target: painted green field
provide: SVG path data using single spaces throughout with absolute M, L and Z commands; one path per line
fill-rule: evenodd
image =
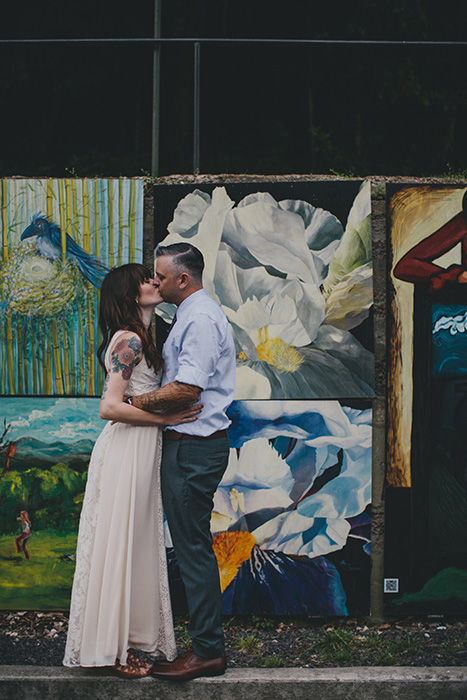
M 33 532 L 27 545 L 30 555 L 30 560 L 25 560 L 24 555 L 16 553 L 14 535 L 0 535 L 0 610 L 68 610 L 74 569 L 74 559 L 68 559 L 67 555 L 74 556 L 77 537 L 76 533 L 63 535 L 52 531 Z

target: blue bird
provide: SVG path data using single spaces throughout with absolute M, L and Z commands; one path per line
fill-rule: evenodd
M 30 224 L 23 232 L 21 236 L 21 241 L 33 236 L 37 236 L 37 250 L 39 254 L 51 260 L 55 260 L 61 258 L 61 228 L 48 217 L 44 216 L 39 213 L 34 215 Z M 97 288 L 100 288 L 103 280 L 109 269 L 108 267 L 87 253 L 66 233 L 66 258 L 74 261 L 83 275 L 87 279 Z

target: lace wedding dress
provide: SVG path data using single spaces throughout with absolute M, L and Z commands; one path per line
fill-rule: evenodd
M 151 652 L 161 651 L 169 660 L 175 659 L 176 653 L 168 582 L 159 474 L 163 434 L 157 426 L 140 427 L 108 422 L 95 444 L 91 457 L 85 496 L 80 521 L 67 641 L 63 665 L 68 666 L 112 666 L 118 657 L 121 664 L 126 664 L 127 648 L 132 647 Z M 144 357 L 134 370 L 127 387 L 127 395 L 137 395 L 159 387 L 160 377 L 147 364 Z M 105 357 L 106 370 L 110 365 L 110 351 L 115 341 L 124 331 L 118 331 L 112 339 Z

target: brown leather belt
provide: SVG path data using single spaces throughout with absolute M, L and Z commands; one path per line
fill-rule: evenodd
M 186 434 L 181 433 L 173 429 L 168 430 L 164 431 L 164 435 L 165 439 L 172 440 L 208 440 L 216 438 L 227 437 L 228 433 L 227 429 L 219 430 L 208 436 L 201 436 Z

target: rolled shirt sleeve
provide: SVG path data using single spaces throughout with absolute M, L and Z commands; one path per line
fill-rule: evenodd
M 219 333 L 212 318 L 203 313 L 198 313 L 185 325 L 180 341 L 180 351 L 178 359 L 178 371 L 174 381 L 197 386 L 204 390 L 208 385 L 210 377 L 214 375 L 221 351 Z

